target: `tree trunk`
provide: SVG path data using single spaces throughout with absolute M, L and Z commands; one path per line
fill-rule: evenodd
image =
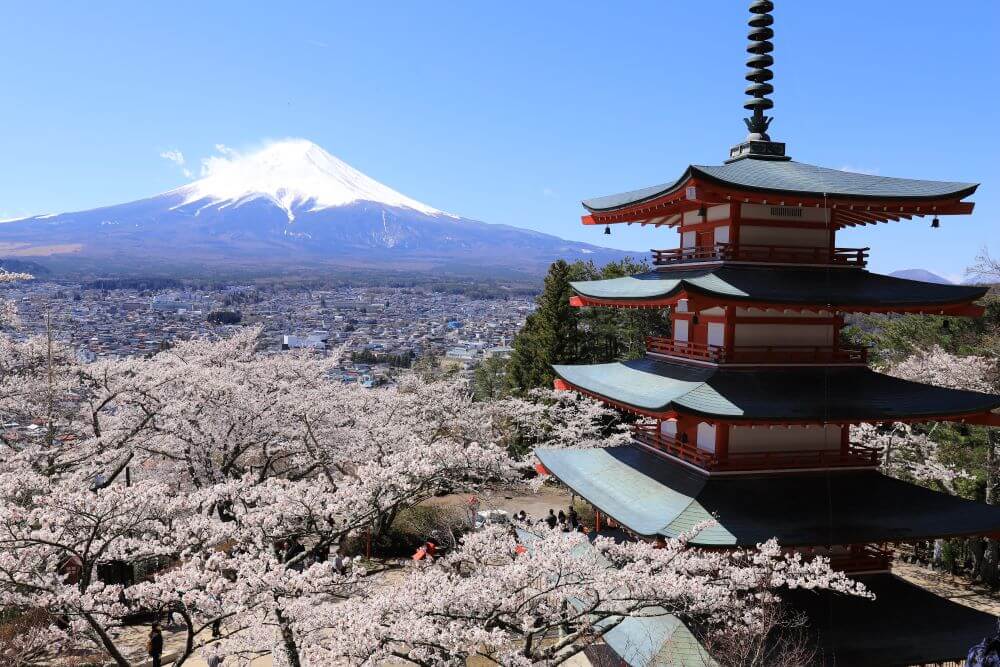
M 82 612 L 82 616 L 86 620 L 101 642 L 105 649 L 118 667 L 131 667 L 131 663 L 126 659 L 118 649 L 113 640 L 100 623 L 89 613 Z
M 282 637 L 283 644 L 289 667 L 302 667 L 293 631 L 287 620 L 282 613 L 280 609 L 276 608 L 275 615 L 279 625 Z

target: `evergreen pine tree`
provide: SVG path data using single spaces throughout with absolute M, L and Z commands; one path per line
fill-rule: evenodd
M 571 265 L 563 260 L 558 260 L 551 265 L 545 279 L 543 291 L 536 300 L 537 310 L 528 317 L 523 328 L 515 338 L 508 373 L 512 391 L 521 393 L 535 387 L 550 386 L 555 377 L 550 364 L 578 363 L 582 342 L 582 335 L 578 327 L 579 311 L 568 303 L 573 291 L 569 283 L 574 280 L 586 279 L 593 270 L 593 266 L 578 262 Z
M 513 341 L 513 352 L 508 370 L 508 380 L 514 394 L 537 387 L 550 386 L 555 377 L 550 364 L 577 364 L 604 363 L 641 357 L 645 352 L 645 337 L 649 335 L 665 336 L 669 331 L 668 319 L 662 309 L 575 308 L 568 304 L 574 293 L 569 283 L 574 281 L 618 278 L 647 272 L 650 268 L 643 262 L 627 259 L 610 263 L 599 270 L 593 264 L 580 261 L 570 264 L 560 260 L 551 265 L 545 281 L 543 292 L 536 300 L 538 306 Z

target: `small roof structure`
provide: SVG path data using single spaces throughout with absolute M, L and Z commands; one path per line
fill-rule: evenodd
M 652 201 L 678 191 L 693 177 L 705 182 L 743 191 L 777 193 L 811 199 L 827 197 L 845 197 L 854 200 L 903 200 L 912 201 L 949 199 L 960 200 L 974 193 L 979 184 L 963 182 L 947 182 L 888 177 L 851 172 L 812 165 L 791 160 L 785 161 L 747 158 L 720 165 L 690 165 L 680 178 L 674 181 L 628 192 L 584 200 L 582 205 L 593 213 L 617 210 Z
M 539 449 L 534 453 L 555 477 L 604 513 L 640 537 L 675 537 L 708 520 L 717 522 L 696 535 L 691 543 L 703 546 L 752 546 L 774 537 L 784 546 L 810 546 L 902 541 L 1000 532 L 1000 508 L 947 495 L 885 476 L 875 470 L 786 473 L 778 475 L 707 476 L 637 445 L 598 449 Z
M 967 305 L 985 295 L 988 287 L 938 284 L 874 274 L 861 269 L 840 268 L 836 269 L 737 265 L 718 265 L 697 269 L 661 269 L 626 277 L 603 280 L 571 282 L 571 286 L 578 295 L 593 301 L 594 305 L 636 305 L 642 302 L 655 302 L 661 306 L 687 295 L 695 295 L 733 305 L 769 304 L 817 308 L 833 308 L 845 311 L 881 311 L 922 309 L 932 311 Z
M 657 667 L 663 665 L 674 667 L 712 667 L 717 665 L 686 624 L 673 613 L 655 616 L 626 618 L 602 637 L 606 645 L 612 649 L 617 657 L 630 667 Z
M 636 412 L 650 416 L 670 416 L 678 412 L 730 423 L 847 423 L 893 421 L 925 421 L 931 419 L 990 419 L 988 412 L 1000 406 L 1000 395 L 937 387 L 900 379 L 857 366 L 744 368 L 701 366 L 647 356 L 633 361 L 586 365 L 553 365 L 556 374 L 572 387 Z

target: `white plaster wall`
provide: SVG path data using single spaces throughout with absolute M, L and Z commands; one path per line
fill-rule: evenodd
M 699 213 L 698 209 L 687 211 L 682 215 L 681 222 L 681 226 L 687 226 L 700 224 L 704 222 L 715 222 L 728 219 L 730 216 L 730 204 L 724 204 L 706 207 L 706 214 L 703 219 Z
M 673 321 L 673 336 L 675 341 L 689 341 L 689 321 L 682 319 L 677 319 Z
M 729 452 L 775 452 L 797 450 L 836 450 L 840 448 L 841 427 L 836 425 L 817 426 L 769 427 L 752 427 L 738 426 L 730 428 L 729 439 Z
M 682 247 L 687 248 L 691 248 L 695 247 L 696 241 L 696 232 L 683 232 L 681 242 L 682 240 Z
M 728 243 L 730 239 L 730 226 L 721 226 L 714 229 L 714 239 L 715 243 Z
M 715 453 L 716 426 L 711 424 L 700 422 L 697 427 L 697 449 Z
M 660 430 L 662 434 L 672 437 L 676 436 L 677 430 L 677 424 L 675 419 L 669 419 L 662 422 L 661 421 Z
M 730 204 L 724 204 L 722 205 L 711 206 L 706 209 L 706 217 L 707 221 L 711 222 L 728 219 L 730 216 Z
M 789 345 L 828 346 L 833 344 L 834 329 L 833 325 L 777 324 L 743 324 L 737 323 L 735 327 L 734 344 L 738 346 L 770 346 Z
M 707 343 L 710 345 L 722 347 L 725 343 L 725 325 L 722 323 L 713 323 L 709 322 L 707 326 Z
M 767 220 L 776 219 L 792 219 L 804 222 L 816 223 L 819 225 L 825 225 L 827 218 L 827 209 L 814 207 L 803 207 L 800 215 L 792 217 L 777 215 L 772 215 L 772 205 L 748 204 L 741 204 L 741 215 L 743 218 Z M 794 202 L 785 202 L 790 205 L 794 205 Z
M 750 245 L 774 245 L 800 247 L 827 247 L 829 243 L 829 233 L 825 228 L 815 229 L 789 228 L 785 227 L 768 227 L 751 225 L 740 227 L 740 243 Z

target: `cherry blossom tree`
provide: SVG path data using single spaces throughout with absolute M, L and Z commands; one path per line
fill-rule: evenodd
M 568 392 L 541 391 L 529 397 L 477 403 L 465 381 L 404 377 L 393 387 L 365 390 L 329 379 L 336 359 L 308 352 L 271 355 L 260 352 L 260 330 L 249 328 L 224 339 L 185 341 L 148 359 L 113 360 L 83 365 L 50 335 L 20 340 L 0 334 L 0 414 L 7 423 L 36 424 L 35 430 L 13 429 L 0 438 L 0 607 L 46 612 L 64 628 L 59 647 L 95 647 L 121 667 L 131 664 L 121 643 L 121 628 L 134 613 L 172 611 L 182 620 L 184 641 L 176 665 L 195 655 L 216 652 L 247 657 L 275 652 L 285 664 L 299 666 L 312 656 L 344 650 L 330 644 L 331 620 L 343 609 L 379 600 L 386 582 L 339 557 L 352 539 L 385 533 L 402 511 L 440 494 L 477 492 L 492 485 L 518 484 L 530 462 L 511 455 L 515 438 L 546 446 L 608 446 L 628 438 L 613 412 L 593 401 Z M 712 579 L 693 565 L 715 559 L 676 547 L 678 570 L 622 547 L 602 544 L 597 553 L 614 565 L 585 576 L 583 559 L 566 573 L 581 580 L 571 588 L 580 601 L 588 585 L 595 589 L 590 612 L 561 610 L 558 624 L 575 627 L 576 638 L 543 659 L 555 659 L 590 641 L 596 614 L 608 612 L 605 621 L 650 609 L 648 587 L 632 601 L 612 595 L 636 572 L 665 586 L 687 573 L 695 580 Z M 492 562 L 487 554 L 514 551 L 509 539 L 490 531 L 491 537 L 472 537 L 443 564 L 461 578 L 441 580 L 442 595 L 458 595 L 463 580 L 498 595 L 508 585 L 512 596 L 526 590 L 526 564 L 533 560 L 536 579 L 548 564 L 585 545 L 574 536 L 542 536 L 521 560 Z M 544 632 L 489 625 L 480 643 L 471 615 L 461 636 L 506 655 L 511 642 L 529 642 L 536 656 L 553 620 Z M 101 570 L 116 562 L 133 571 L 155 563 L 154 574 L 111 583 Z M 674 599 L 654 598 L 673 610 L 708 617 L 710 608 L 679 605 L 693 589 L 680 587 Z M 415 571 L 413 590 L 432 585 L 446 567 Z M 535 615 L 568 598 L 546 591 Z M 810 566 L 789 563 L 773 570 L 808 574 Z M 416 635 L 405 635 L 407 646 L 420 644 Z M 731 595 L 733 605 L 753 588 Z M 432 632 L 429 625 L 414 625 L 415 632 Z M 762 556 L 744 554 L 747 564 Z
M 149 480 L 129 487 L 115 485 L 100 489 L 91 488 L 86 477 L 72 476 L 61 478 L 33 472 L 26 465 L 20 469 L 0 474 L 0 527 L 0 605 L 17 609 L 42 609 L 57 619 L 78 639 L 83 639 L 103 648 L 118 665 L 129 665 L 110 633 L 129 612 L 128 594 L 122 585 L 106 585 L 99 576 L 98 567 L 104 563 L 126 560 L 134 562 L 171 554 L 171 520 L 179 511 L 178 502 L 170 501 L 164 485 Z
M 31 612 L 20 613 L 12 620 L 7 621 L 0 629 L 0 664 L 12 667 L 26 667 L 41 663 L 50 655 L 52 646 L 64 643 L 66 639 L 65 632 L 53 625 L 48 615 L 39 609 Z
M 966 270 L 967 275 L 987 281 L 993 281 L 1000 280 L 1000 259 L 991 255 L 988 247 L 984 246 L 980 250 L 975 259 L 975 263 Z
M 587 448 L 620 446 L 628 443 L 631 438 L 628 427 L 621 419 L 620 413 L 603 403 L 575 391 L 540 389 L 530 390 L 525 398 L 510 397 L 487 405 L 494 423 L 501 427 L 503 436 L 513 450 L 513 439 L 519 439 L 534 446 Z
M 464 665 L 469 657 L 482 656 L 503 665 L 558 664 L 575 655 L 629 617 L 675 615 L 690 623 L 700 623 L 722 630 L 730 626 L 755 627 L 763 621 L 762 604 L 782 588 L 828 588 L 848 594 L 866 595 L 864 587 L 841 574 L 833 573 L 821 558 L 805 562 L 799 556 L 783 554 L 774 540 L 755 549 L 703 551 L 688 546 L 689 535 L 668 542 L 661 548 L 646 542 L 617 543 L 601 536 L 591 544 L 585 534 L 543 529 L 534 534 L 493 526 L 464 537 L 461 548 L 393 585 L 377 587 L 323 611 L 329 631 L 309 648 L 309 654 L 318 664 L 344 658 L 352 664 L 375 665 L 395 657 L 420 665 Z
M 998 366 L 996 360 L 981 356 L 960 356 L 951 354 L 936 345 L 927 350 L 919 350 L 904 360 L 886 369 L 889 374 L 909 381 L 928 383 L 943 387 L 990 393 L 996 390 L 998 378 Z
M 934 422 L 927 429 L 916 430 L 909 423 L 852 426 L 852 439 L 882 449 L 882 469 L 892 476 L 911 479 L 937 486 L 952 494 L 957 494 L 956 479 L 972 477 L 968 472 L 942 460 L 940 443 L 933 437 L 940 424 Z M 996 359 L 984 356 L 961 356 L 950 354 L 937 345 L 927 349 L 918 351 L 902 361 L 885 369 L 888 374 L 907 380 L 956 389 L 995 393 L 1000 382 L 1000 369 Z M 993 505 L 1000 501 L 1000 431 L 990 427 L 987 431 L 986 474 L 986 502 Z M 987 544 L 985 560 L 976 556 L 977 568 L 985 581 L 992 583 L 1000 569 L 1000 543 L 991 537 Z M 978 552 L 982 555 L 981 545 Z
M 336 555 L 351 535 L 384 533 L 401 511 L 436 495 L 518 481 L 523 464 L 507 453 L 511 424 L 549 420 L 534 436 L 556 445 L 573 443 L 601 425 L 584 409 L 575 426 L 571 404 L 551 399 L 542 410 L 520 399 L 498 404 L 473 402 L 467 384 L 404 378 L 397 386 L 371 391 L 332 382 L 327 375 L 335 359 L 307 353 L 261 355 L 258 329 L 248 329 L 224 340 L 183 342 L 149 360 L 104 361 L 83 366 L 50 336 L 19 342 L 0 336 L 0 408 L 6 420 L 43 424 L 40 437 L 24 437 L 22 430 L 3 435 L 8 455 L 0 463 L 5 503 L 0 512 L 11 534 L 0 546 L 11 560 L 0 595 L 0 604 L 46 609 L 70 622 L 87 623 L 77 636 L 102 648 L 121 665 L 125 659 L 115 643 L 115 631 L 132 608 L 173 609 L 184 619 L 188 637 L 181 661 L 199 649 L 240 634 L 244 652 L 266 652 L 279 644 L 293 665 L 311 630 L 307 622 L 285 610 L 303 600 L 337 600 L 359 584 L 332 579 L 326 554 Z M 96 568 L 113 557 L 132 564 L 160 556 L 175 564 L 152 580 L 113 587 L 102 584 Z M 220 622 L 226 637 L 202 639 L 203 629 Z M 73 503 L 53 505 L 36 501 L 42 497 Z M 72 560 L 73 577 L 59 570 Z M 105 514 L 114 509 L 120 526 Z
M 968 476 L 967 471 L 956 469 L 940 460 L 940 447 L 933 437 L 936 424 L 926 432 L 916 430 L 909 424 L 897 422 L 886 424 L 852 426 L 852 440 L 882 450 L 882 468 L 890 475 L 938 484 L 951 493 L 955 493 L 954 482 L 957 478 Z M 948 353 L 937 345 L 927 350 L 918 351 L 902 361 L 883 370 L 890 375 L 914 382 L 927 383 L 949 388 L 990 393 L 997 390 L 998 369 L 996 360 L 981 356 L 959 356 Z

